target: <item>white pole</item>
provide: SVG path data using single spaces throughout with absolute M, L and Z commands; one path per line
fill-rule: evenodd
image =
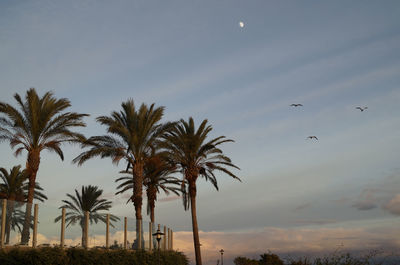
M 124 220 L 124 249 L 127 249 L 127 217 L 125 217 Z
M 65 244 L 65 223 L 66 209 L 64 208 L 62 208 L 62 214 L 61 225 L 61 229 L 60 244 L 61 248 L 63 248 Z

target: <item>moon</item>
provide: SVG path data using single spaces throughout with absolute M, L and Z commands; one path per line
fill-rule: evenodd
M 244 22 L 240 21 L 239 23 L 239 27 L 242 28 L 244 27 Z

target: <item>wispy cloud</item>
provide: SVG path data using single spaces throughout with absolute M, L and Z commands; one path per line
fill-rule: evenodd
M 397 169 L 395 172 L 383 178 L 380 178 L 373 183 L 370 183 L 367 187 L 362 190 L 360 194 L 355 200 L 355 201 L 351 206 L 359 210 L 371 210 L 379 207 L 388 212 L 395 215 L 400 215 L 400 195 L 397 188 L 400 184 L 400 173 Z
M 297 211 L 305 209 L 311 207 L 312 204 L 308 202 L 309 203 L 304 203 L 299 205 L 294 208 L 295 211 Z
M 358 209 L 359 210 L 371 210 L 375 208 L 377 208 L 377 200 L 374 195 L 376 191 L 376 189 L 366 189 L 364 190 L 363 190 L 358 201 L 353 204 L 352 207 L 354 207 Z
M 349 228 L 318 228 L 320 229 L 298 228 L 288 229 L 268 227 L 261 230 L 257 230 L 244 232 L 206 232 L 200 231 L 200 237 L 202 256 L 204 260 L 204 264 L 214 265 L 220 256 L 218 252 L 221 248 L 225 250 L 224 256 L 229 262 L 235 257 L 241 255 L 250 257 L 254 256 L 258 258 L 258 255 L 270 251 L 283 255 L 294 253 L 309 254 L 309 255 L 335 252 L 338 246 L 342 246 L 343 251 L 360 251 L 384 249 L 389 251 L 400 247 L 400 242 L 395 232 L 397 228 L 395 223 L 390 227 L 386 227 L 382 230 L 369 229 L 365 227 Z M 174 246 L 189 255 L 192 261 L 194 258 L 192 236 L 191 232 L 180 231 L 175 233 Z
M 337 220 L 331 219 L 318 219 L 314 220 L 310 219 L 298 219 L 300 220 L 295 220 L 294 223 L 300 225 L 321 225 L 332 224 L 337 222 Z
M 181 199 L 181 197 L 179 196 L 167 196 L 169 197 L 165 197 L 158 200 L 158 202 L 166 202 L 173 201 Z
M 400 193 L 399 193 L 395 195 L 390 201 L 383 205 L 383 209 L 384 209 L 395 215 L 400 215 Z

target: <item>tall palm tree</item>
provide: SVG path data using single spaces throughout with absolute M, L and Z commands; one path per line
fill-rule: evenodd
M 21 210 L 15 209 L 16 205 L 18 207 L 22 206 L 21 202 L 27 202 L 28 186 L 28 178 L 26 170 L 21 170 L 21 166 L 19 165 L 13 167 L 9 172 L 4 168 L 0 168 L 0 178 L 3 183 L 0 183 L 0 199 L 7 199 L 7 209 L 6 226 L 5 230 L 6 236 L 5 244 L 8 244 L 9 242 L 11 230 L 15 231 L 16 227 L 21 233 L 21 226 L 23 223 L 23 218 L 24 214 Z M 48 198 L 42 193 L 43 189 L 40 187 L 39 183 L 35 183 L 35 191 L 34 198 L 42 202 Z M 17 201 L 17 205 L 15 204 Z
M 146 190 L 147 200 L 147 214 L 150 215 L 150 219 L 152 223 L 155 223 L 155 203 L 157 199 L 157 194 L 163 191 L 167 196 L 171 192 L 179 196 L 180 187 L 179 189 L 180 180 L 169 175 L 176 172 L 175 167 L 172 166 L 164 161 L 160 155 L 154 155 L 146 160 L 144 167 L 144 181 L 143 183 Z M 120 173 L 128 173 L 129 175 L 116 179 L 116 182 L 122 182 L 117 188 L 116 195 L 121 194 L 129 190 L 133 190 L 133 177 L 131 171 L 123 171 Z M 131 196 L 128 201 L 133 200 L 134 196 Z
M 26 224 L 24 226 L 21 240 L 24 245 L 29 241 L 29 222 L 31 215 L 31 211 L 34 194 L 35 183 L 40 163 L 40 157 L 41 151 L 46 150 L 57 153 L 63 161 L 64 157 L 61 147 L 61 143 L 68 143 L 85 140 L 82 134 L 72 131 L 71 128 L 80 127 L 84 127 L 85 123 L 81 120 L 88 114 L 81 114 L 73 112 L 65 112 L 65 110 L 71 106 L 70 102 L 67 98 L 56 99 L 51 92 L 44 93 L 43 97 L 39 97 L 35 89 L 31 88 L 26 93 L 24 102 L 18 92 L 14 96 L 20 110 L 7 103 L 0 102 L 0 141 L 9 141 L 11 148 L 17 148 L 15 152 L 16 156 L 20 155 L 24 150 L 27 151 L 26 169 L 29 180 L 27 203 L 27 207 L 25 215 Z
M 105 199 L 99 199 L 104 191 L 95 186 L 88 185 L 90 186 L 82 186 L 80 194 L 76 188 L 75 191 L 75 196 L 67 193 L 66 195 L 71 200 L 61 200 L 64 204 L 59 208 L 66 208 L 66 226 L 74 225 L 78 222 L 81 227 L 82 231 L 82 246 L 86 246 L 86 243 L 84 235 L 85 233 L 85 227 L 84 223 L 85 217 L 85 212 L 88 211 L 90 224 L 95 223 L 97 224 L 100 221 L 106 224 L 106 213 L 99 213 L 99 211 L 107 211 L 112 207 L 112 202 Z M 114 215 L 110 215 L 110 221 L 116 221 L 120 219 Z M 54 222 L 58 222 L 62 219 L 62 215 L 55 218 Z
M 185 210 L 191 209 L 194 246 L 197 265 L 202 265 L 201 257 L 196 208 L 196 183 L 199 176 L 212 183 L 218 191 L 217 180 L 214 171 L 220 171 L 238 180 L 241 180 L 226 167 L 240 169 L 232 163 L 229 157 L 225 156 L 222 151 L 218 146 L 224 143 L 234 141 L 221 136 L 207 141 L 207 136 L 212 129 L 211 125 L 207 125 L 207 120 L 204 120 L 196 130 L 192 116 L 187 123 L 183 118 L 182 120 L 162 136 L 164 140 L 159 145 L 165 149 L 164 156 L 181 170 L 183 174 L 182 188 Z
M 154 143 L 164 129 L 170 126 L 169 123 L 163 124 L 160 123 L 164 111 L 164 107 L 155 108 L 153 104 L 149 107 L 143 103 L 137 111 L 133 99 L 129 100 L 121 104 L 122 108 L 120 112 L 113 111 L 110 116 L 101 116 L 97 118 L 98 122 L 107 127 L 107 135 L 91 137 L 82 144 L 82 148 L 91 148 L 82 153 L 72 161 L 81 165 L 89 159 L 99 156 L 100 158 L 109 157 L 112 159 L 113 163 L 118 164 L 121 159 L 125 160 L 128 164 L 127 169 L 132 168 L 133 192 L 133 201 L 135 209 L 135 214 L 137 222 L 142 221 L 142 202 L 143 176 L 143 169 L 146 159 L 154 147 Z M 140 233 L 138 224 L 136 228 L 137 235 Z

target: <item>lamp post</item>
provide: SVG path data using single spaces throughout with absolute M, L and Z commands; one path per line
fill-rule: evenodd
M 158 246 L 158 264 L 160 264 L 160 244 L 161 236 L 165 234 L 161 232 L 160 229 L 160 224 L 158 224 L 158 228 L 156 232 L 157 233 L 153 233 L 153 236 L 156 236 L 156 238 Z
M 157 237 L 156 238 L 158 245 L 158 250 L 160 250 L 160 244 L 161 236 L 165 234 L 161 232 L 160 229 L 160 224 L 158 224 L 158 227 L 157 232 L 152 235 Z
M 223 265 L 223 255 L 224 251 L 222 248 L 219 252 L 221 253 L 221 265 Z

